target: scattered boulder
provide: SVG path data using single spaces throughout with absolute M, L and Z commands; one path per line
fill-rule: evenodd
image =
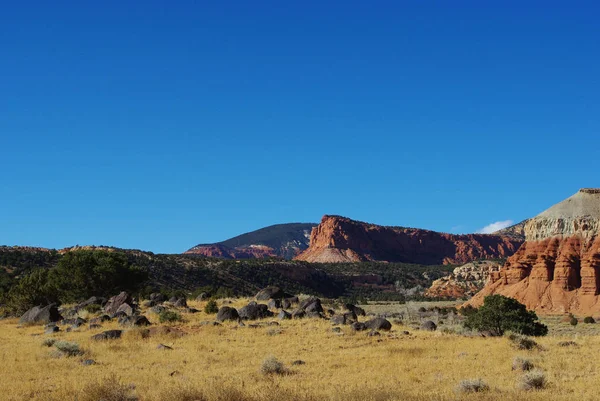
M 341 333 L 342 331 L 343 330 L 339 327 L 334 327 L 333 326 L 332 331 L 336 333 Z
M 284 292 L 281 288 L 274 286 L 269 286 L 259 291 L 255 296 L 256 300 L 261 301 L 265 301 L 271 299 L 276 299 L 289 298 L 293 296 Z
M 321 319 L 325 318 L 322 313 L 315 311 L 311 311 L 306 313 L 306 316 L 310 318 L 317 318 Z
M 362 331 L 367 330 L 368 327 L 367 327 L 365 323 L 359 322 L 355 322 L 351 324 L 351 326 L 352 330 L 357 331 Z
M 159 314 L 167 310 L 167 308 L 163 306 L 159 305 L 158 305 L 151 308 L 150 311 L 156 314 Z
M 292 296 L 284 299 L 287 301 L 291 304 L 298 304 L 299 302 L 299 298 L 296 296 Z
M 124 311 L 118 311 L 118 312 L 112 315 L 111 318 L 115 319 L 119 319 L 130 316 Z
M 330 320 L 333 325 L 342 325 L 346 324 L 346 320 L 344 315 L 334 315 Z
M 352 304 L 348 303 L 346 304 L 344 304 L 344 309 L 350 312 L 351 312 L 357 316 L 366 316 L 366 314 L 365 310 Z
M 185 312 L 192 314 L 200 312 L 199 310 L 194 308 L 188 307 L 185 310 Z
M 75 317 L 77 318 L 63 319 L 61 322 L 62 325 L 69 325 L 73 328 L 77 328 L 83 325 L 88 322 L 86 320 L 80 317 Z
M 299 308 L 303 310 L 307 313 L 312 312 L 318 312 L 320 313 L 324 312 L 320 299 L 315 297 L 312 297 L 302 302 Z
M 174 304 L 175 307 L 182 308 L 187 308 L 187 302 L 186 298 L 182 297 L 182 298 L 177 299 L 175 303 Z
M 422 323 L 420 327 L 422 331 L 423 330 L 430 331 L 434 331 L 437 329 L 437 325 L 432 321 L 431 320 L 427 320 Z
M 288 312 L 284 310 L 281 310 L 277 316 L 278 319 L 281 320 L 288 320 L 292 318 L 292 315 Z
M 89 366 L 94 365 L 97 363 L 92 359 L 86 359 L 81 362 L 81 364 L 84 366 Z
M 166 295 L 165 295 L 161 293 L 152 293 L 149 298 L 155 305 L 160 304 L 166 301 L 167 299 Z
M 210 297 L 208 293 L 204 292 L 197 296 L 195 300 L 199 302 L 202 301 L 206 300 Z
M 372 330 L 366 335 L 370 337 L 379 336 L 381 335 L 378 331 Z
M 133 326 L 138 327 L 143 326 L 147 326 L 151 325 L 151 324 L 148 319 L 144 316 L 142 315 L 138 315 L 140 316 L 131 316 L 123 317 L 118 320 L 119 324 L 123 326 Z
M 277 309 L 281 308 L 282 304 L 281 300 L 279 299 L 270 299 L 267 305 L 269 309 Z
M 370 329 L 373 330 L 382 330 L 387 331 L 391 330 L 392 326 L 392 325 L 387 319 L 379 317 L 378 317 L 365 322 L 365 326 Z
M 45 334 L 52 334 L 60 331 L 60 329 L 58 326 L 51 324 L 50 325 L 46 325 L 45 330 Z
M 109 330 L 95 335 L 90 338 L 95 341 L 108 340 L 117 339 L 121 338 L 122 332 L 122 330 Z
M 111 317 L 105 314 L 98 317 L 90 319 L 90 324 L 95 324 L 103 322 L 110 321 L 111 319 Z
M 219 310 L 217 314 L 216 320 L 220 322 L 221 322 L 228 320 L 233 321 L 237 321 L 241 318 L 240 317 L 237 310 L 234 308 L 226 306 L 222 306 Z
M 162 350 L 173 350 L 173 348 L 169 346 L 163 344 L 159 344 L 157 347 L 157 349 Z
M 299 309 L 294 310 L 291 315 L 292 319 L 300 319 L 305 317 L 306 316 L 306 312 L 304 310 L 297 308 Z
M 124 315 L 131 316 L 134 314 L 134 308 L 130 305 L 126 303 L 125 303 L 121 305 L 120 305 L 115 314 L 115 316 L 122 312 L 126 314 Z
M 89 327 L 90 330 L 102 328 L 102 325 L 95 323 L 91 323 L 90 322 Z
M 109 315 L 114 315 L 119 309 L 123 304 L 127 304 L 132 305 L 132 299 L 129 294 L 125 292 L 121 292 L 121 293 L 117 295 L 110 298 L 107 302 L 104 307 L 104 311 Z
M 304 365 L 305 363 L 305 361 L 301 360 L 296 360 L 292 362 L 291 365 L 295 366 Z
M 287 309 L 291 308 L 292 304 L 288 299 L 285 299 L 281 300 L 281 308 L 286 309 Z
M 269 311 L 268 306 L 264 304 L 258 304 L 255 302 L 251 302 L 246 306 L 241 308 L 238 312 L 241 319 L 248 320 L 255 320 L 274 316 L 273 312 Z
M 20 324 L 45 324 L 55 322 L 62 320 L 62 317 L 59 312 L 56 304 L 51 304 L 43 307 L 41 306 L 36 306 L 30 309 L 22 315 L 19 321 Z

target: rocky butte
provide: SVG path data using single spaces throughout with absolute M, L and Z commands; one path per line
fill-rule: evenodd
M 434 264 L 463 264 L 474 260 L 506 258 L 514 253 L 522 243 L 520 239 L 508 236 L 484 234 L 455 235 L 420 229 L 382 226 L 356 221 L 345 217 L 325 215 L 319 225 L 312 230 L 309 248 L 296 257 L 296 259 L 312 262 L 349 262 L 372 261 L 400 262 L 433 265 Z
M 515 298 L 536 312 L 548 314 L 569 312 L 582 315 L 587 315 L 600 312 L 600 213 L 600 189 L 585 188 L 526 222 L 524 229 L 526 241 L 498 272 L 492 272 L 485 287 L 467 303 L 476 306 L 481 305 L 485 296 L 492 294 L 499 294 Z

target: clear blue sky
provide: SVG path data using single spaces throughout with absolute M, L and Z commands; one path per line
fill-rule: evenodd
M 338 214 L 379 224 L 411 226 L 450 232 L 473 232 L 492 222 L 528 218 L 586 186 L 600 186 L 600 8 L 595 1 L 321 2 L 240 2 L 58 2 L 5 2 L 0 15 L 0 127 L 2 177 L 0 181 L 0 244 L 62 247 L 77 244 L 99 244 L 164 252 L 181 252 L 198 243 L 216 241 L 268 225 L 286 222 L 318 222 L 323 214 Z

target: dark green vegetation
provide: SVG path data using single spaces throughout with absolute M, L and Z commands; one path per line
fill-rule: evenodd
M 180 314 L 174 311 L 164 310 L 166 311 L 162 311 L 159 315 L 159 319 L 161 323 L 177 322 L 182 321 L 182 318 Z
M 242 296 L 253 295 L 260 289 L 270 285 L 277 285 L 294 294 L 304 293 L 329 298 L 384 300 L 419 299 L 419 288 L 427 288 L 433 280 L 445 275 L 452 270 L 453 266 L 427 266 L 399 263 L 352 263 L 318 264 L 296 261 L 251 259 L 247 260 L 223 260 L 190 255 L 158 255 L 147 252 L 101 248 L 90 250 L 72 250 L 63 254 L 52 251 L 34 249 L 15 251 L 15 248 L 0 248 L 1 273 L 0 304 L 13 313 L 21 312 L 32 306 L 52 302 L 76 302 L 92 296 L 111 296 L 123 290 L 142 296 L 158 291 L 171 295 L 195 295 L 205 292 L 211 297 Z
M 490 333 L 491 335 L 500 336 L 509 331 L 525 335 L 542 336 L 548 334 L 548 327 L 537 321 L 537 315 L 532 311 L 528 311 L 525 306 L 513 298 L 509 298 L 501 295 L 491 295 L 484 298 L 484 304 L 479 308 L 461 309 L 461 312 L 467 317 L 464 324 L 467 328 Z

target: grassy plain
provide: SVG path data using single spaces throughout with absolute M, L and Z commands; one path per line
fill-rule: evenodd
M 600 337 L 595 330 L 596 325 L 579 325 L 575 327 L 552 320 L 551 335 L 537 340 L 542 348 L 529 351 L 515 349 L 507 338 L 486 338 L 448 333 L 415 331 L 416 320 L 405 325 L 395 324 L 391 332 L 370 338 L 365 332 L 354 333 L 345 325 L 340 333 L 334 333 L 329 321 L 309 319 L 280 322 L 280 326 L 240 327 L 233 322 L 219 326 L 201 326 L 200 321 L 213 320 L 214 316 L 201 313 L 183 315 L 187 321 L 173 325 L 189 334 L 180 338 L 164 335 L 142 338 L 140 330 L 130 329 L 122 339 L 102 342 L 92 342 L 89 336 L 119 326 L 114 322 L 104 323 L 102 328 L 90 329 L 86 325 L 74 331 L 45 335 L 41 326 L 18 328 L 14 319 L 0 321 L 0 400 L 153 401 L 293 401 L 356 401 L 530 400 L 598 400 L 597 384 L 600 380 Z M 522 372 L 511 370 L 513 359 L 518 356 L 525 357 L 545 372 L 549 384 L 544 390 L 526 391 L 517 389 L 516 384 Z M 85 352 L 84 356 L 56 358 L 42 343 L 47 337 L 77 342 Z M 456 391 L 461 380 L 482 378 L 490 387 L 487 392 L 467 394 Z M 260 372 L 263 361 L 272 355 L 284 363 L 289 373 L 282 375 L 266 375 Z M 560 341 L 573 341 L 578 345 L 567 347 L 558 346 Z M 158 325 L 158 316 L 148 312 L 145 316 Z M 89 366 L 82 365 L 82 359 L 94 359 L 96 364 Z M 158 343 L 172 346 L 172 350 L 157 350 Z M 232 306 L 243 306 L 249 300 L 236 300 Z M 202 309 L 205 303 L 190 302 L 190 306 Z M 299 359 L 305 364 L 292 365 Z

